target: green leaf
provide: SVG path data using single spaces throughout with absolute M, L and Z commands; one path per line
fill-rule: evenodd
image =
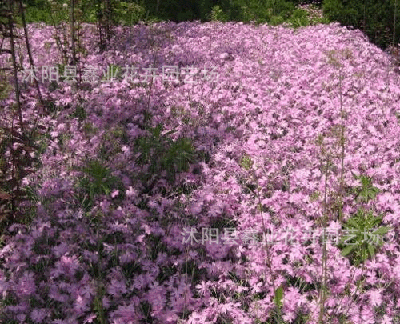
M 368 245 L 368 248 L 370 256 L 373 257 L 375 253 L 374 247 L 372 245 Z
M 155 138 L 159 138 L 163 127 L 162 124 L 158 124 L 152 131 L 153 135 Z
M 346 226 L 347 227 L 359 228 L 360 226 L 359 222 L 354 218 L 351 218 L 347 221 Z
M 356 246 L 357 245 L 349 245 L 345 247 L 342 251 L 342 256 L 345 256 L 351 253 L 352 251 Z
M 279 286 L 275 291 L 274 298 L 274 302 L 277 307 L 282 307 L 283 290 L 282 286 Z
M 373 234 L 384 235 L 388 233 L 388 232 L 391 228 L 388 226 L 382 226 L 372 233 Z

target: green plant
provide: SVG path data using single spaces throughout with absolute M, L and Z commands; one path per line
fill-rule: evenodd
M 316 6 L 310 5 L 311 6 L 297 8 L 293 11 L 291 15 L 288 19 L 287 22 L 294 28 L 305 26 L 316 25 L 320 23 L 326 24 L 330 22 L 328 18 L 322 15 Z
M 278 15 L 279 16 L 272 16 L 269 22 L 272 26 L 276 26 L 282 24 L 285 20 L 282 16 Z
M 36 212 L 35 207 L 35 202 L 37 202 L 37 197 L 34 188 L 23 186 L 23 179 L 34 173 L 39 161 L 37 154 L 31 155 L 31 153 L 36 153 L 39 149 L 37 142 L 40 132 L 34 126 L 30 129 L 22 129 L 22 131 L 17 131 L 13 126 L 10 128 L 4 125 L 0 129 L 0 211 L 0 235 L 4 228 L 16 222 L 27 224 L 34 218 Z M 7 149 L 10 153 L 8 157 L 6 153 Z
M 358 176 L 353 173 L 352 173 L 354 178 L 360 180 L 361 180 L 361 187 L 357 187 L 353 189 L 353 193 L 355 194 L 355 199 L 362 202 L 367 202 L 370 200 L 375 199 L 375 198 L 379 192 L 378 188 L 373 186 L 372 184 L 372 180 L 370 177 L 363 175 Z
M 307 12 L 309 21 L 310 21 L 310 25 L 316 25 L 320 23 L 325 24 L 331 23 L 330 22 L 330 21 L 327 17 L 323 15 L 322 11 L 318 6 L 314 5 L 310 5 L 304 10 Z
M 149 129 L 151 135 L 147 137 L 142 137 L 136 140 L 135 147 L 136 151 L 140 154 L 136 162 L 142 165 L 148 165 L 148 172 L 144 175 L 144 180 L 147 181 L 153 178 L 158 179 L 162 171 L 166 171 L 166 178 L 171 185 L 175 180 L 176 174 L 188 170 L 190 163 L 194 162 L 196 154 L 190 139 L 184 138 L 179 138 L 174 141 L 167 136 L 173 134 L 176 130 L 171 130 L 164 134 L 161 134 L 163 126 L 159 124 L 155 127 Z
M 74 112 L 71 115 L 71 117 L 76 118 L 78 118 L 79 122 L 81 122 L 86 119 L 86 112 L 83 106 L 79 105 L 77 105 Z
M 123 144 L 127 145 L 129 142 L 126 132 L 125 128 L 121 127 L 113 127 L 110 131 L 106 131 L 102 137 L 102 141 L 99 150 L 99 155 L 101 158 L 106 160 L 111 157 L 117 154 L 122 152 L 122 146 Z
M 241 164 L 241 167 L 247 170 L 250 170 L 252 167 L 254 163 L 251 158 L 251 157 L 247 155 L 243 155 L 241 159 L 240 166 Z
M 387 234 L 391 227 L 386 226 L 381 226 L 377 228 L 377 226 L 381 224 L 382 220 L 382 216 L 376 217 L 371 210 L 367 212 L 360 208 L 358 212 L 349 219 L 344 226 L 347 233 L 341 238 L 339 247 L 343 256 L 348 256 L 351 262 L 357 266 L 363 262 L 368 258 L 374 256 L 378 247 L 382 246 L 382 242 L 373 242 L 379 240 L 379 236 Z
M 120 81 L 122 80 L 122 76 L 121 72 L 122 70 L 120 66 L 112 64 L 110 64 L 103 73 L 102 82 L 105 82 L 112 81 L 115 79 L 119 80 Z
M 137 4 L 136 3 L 128 2 L 120 1 L 122 2 L 117 2 L 117 6 L 115 11 L 116 13 L 116 20 L 120 23 L 124 25 L 132 25 L 137 23 L 145 17 L 146 12 L 144 7 Z
M 310 25 L 310 21 L 308 17 L 308 13 L 304 10 L 300 9 L 295 9 L 292 14 L 288 20 L 289 23 L 295 28 L 301 27 L 304 26 L 308 26 Z
M 228 17 L 223 11 L 220 7 L 220 6 L 217 5 L 213 7 L 210 14 L 210 20 L 213 21 L 219 21 L 224 22 L 228 21 Z
M 320 192 L 318 191 L 314 191 L 310 196 L 310 201 L 313 202 L 318 200 L 320 196 Z
M 92 125 L 94 124 L 87 122 L 83 124 L 82 128 L 86 135 L 88 136 L 92 135 L 97 134 L 98 130 L 98 128 Z
M 49 6 L 47 9 L 51 9 L 50 10 L 49 14 L 52 14 L 50 19 L 49 20 L 49 16 L 46 16 L 47 23 L 51 23 L 50 22 L 51 19 L 54 25 L 58 25 L 62 22 L 64 22 L 68 21 L 69 17 L 69 6 L 59 2 L 55 1 L 48 2 Z
M 323 3 L 323 11 L 327 18 L 332 21 L 337 21 L 346 26 L 352 26 L 363 31 L 367 35 L 371 42 L 383 49 L 387 48 L 391 43 L 396 44 L 399 42 L 400 24 L 395 18 L 399 13 L 399 6 L 397 6 L 397 0 L 383 1 L 385 0 L 373 1 L 343 0 L 325 0 Z
M 81 204 L 87 212 L 93 206 L 95 197 L 98 195 L 104 194 L 108 195 L 114 189 L 120 188 L 121 184 L 118 178 L 112 176 L 111 171 L 105 166 L 97 160 L 93 160 L 88 162 L 81 170 L 84 174 L 82 178 L 78 182 L 78 186 L 81 190 L 77 197 Z
M 283 298 L 283 290 L 282 285 L 275 290 L 274 297 L 274 302 L 276 306 L 276 307 L 281 308 L 283 304 L 282 300 Z
M 5 71 L 0 70 L 0 100 L 8 98 L 9 95 L 12 88 L 8 82 L 6 80 L 6 75 Z

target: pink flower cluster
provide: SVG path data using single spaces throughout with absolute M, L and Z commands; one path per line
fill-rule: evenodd
M 383 223 L 399 231 L 400 170 L 398 109 L 400 100 L 399 74 L 394 73 L 387 56 L 355 30 L 348 30 L 336 23 L 295 30 L 278 26 L 190 22 L 133 26 L 129 33 L 124 27 L 118 27 L 110 49 L 102 53 L 97 53 L 91 25 L 84 25 L 82 40 L 89 54 L 80 60 L 86 66 L 126 65 L 159 67 L 164 65 L 195 66 L 201 69 L 216 65 L 220 80 L 216 83 L 182 84 L 170 85 L 157 80 L 149 86 L 138 86 L 128 82 L 104 83 L 85 89 L 61 82 L 50 94 L 48 84 L 40 84 L 42 92 L 51 97 L 59 108 L 52 115 L 38 117 L 36 87 L 30 86 L 24 90 L 24 119 L 47 128 L 48 132 L 40 168 L 24 182 L 38 191 L 38 215 L 30 226 L 16 225 L 9 229 L 10 236 L 0 251 L 0 276 L 1 320 L 5 323 L 94 323 L 248 323 L 271 322 L 279 316 L 281 323 L 317 323 L 321 314 L 324 323 L 398 323 L 400 311 L 400 254 L 398 238 L 386 243 L 360 266 L 353 265 L 337 246 L 314 243 L 307 245 L 246 245 L 184 244 L 180 238 L 183 227 L 234 228 L 240 232 L 252 229 L 277 231 L 290 227 L 299 233 L 322 226 L 322 216 L 329 215 L 328 224 L 342 228 L 333 207 L 339 191 L 343 193 L 342 206 L 344 221 L 348 220 L 362 207 L 383 215 Z M 166 180 L 166 170 L 143 181 L 142 174 L 151 173 L 151 165 L 138 163 L 137 139 L 149 136 L 148 128 L 163 123 L 163 134 L 174 141 L 182 137 L 190 138 L 198 153 L 197 160 L 191 162 L 190 169 L 177 175 L 173 184 Z M 79 203 L 79 180 L 84 176 L 80 169 L 87 159 L 101 159 L 125 188 L 110 188 L 109 193 L 98 194 L 89 212 Z M 54 32 L 54 27 L 29 25 L 33 55 L 38 66 L 58 64 L 62 57 L 53 41 L 46 47 Z M 350 189 L 360 186 L 351 173 L 368 175 L 380 191 L 376 199 L 360 203 Z M 343 124 L 345 137 L 343 167 L 340 158 L 342 150 L 336 135 Z M 0 123 L 8 123 L 11 112 L 9 108 L 0 111 Z M 20 45 L 24 68 L 29 69 L 25 46 L 22 40 Z M 81 120 L 73 114 L 80 105 L 87 116 Z M 322 309 L 321 288 L 324 282 L 327 292 Z M 7 65 L 6 54 L 0 57 L 1 65 Z M 10 108 L 13 99 L 3 100 Z M 341 173 L 346 186 L 341 186 Z

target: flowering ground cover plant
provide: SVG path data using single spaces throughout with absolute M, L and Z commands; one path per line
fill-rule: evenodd
M 99 53 L 90 38 L 93 26 L 84 24 L 86 54 L 80 59 L 83 66 L 170 66 L 206 68 L 216 67 L 218 81 L 203 80 L 197 84 L 156 80 L 146 83 L 135 83 L 120 79 L 79 85 L 65 81 L 39 84 L 51 105 L 46 114 L 36 109 L 35 88 L 26 83 L 24 119 L 48 130 L 40 139 L 40 167 L 23 181 L 36 200 L 37 214 L 31 223 L 11 225 L 0 251 L 1 321 L 8 323 L 398 323 L 400 310 L 399 202 L 399 128 L 397 113 L 400 98 L 399 75 L 393 72 L 388 55 L 369 43 L 360 32 L 342 27 L 336 23 L 292 29 L 278 26 L 190 22 L 186 23 L 159 23 L 149 26 L 119 27 L 109 50 Z M 297 239 L 310 230 L 356 229 L 356 235 L 335 245 L 322 240 L 307 241 L 299 245 L 238 242 L 229 244 L 205 242 L 192 245 L 183 242 L 183 230 L 190 227 L 219 229 L 252 230 L 256 239 L 289 226 Z M 52 38 L 54 27 L 29 25 L 33 41 L 32 50 L 37 66 L 54 66 L 63 61 Z M 12 97 L 2 96 L 1 124 L 8 124 Z M 366 229 L 385 237 L 376 245 L 359 234 Z M 21 57 L 27 57 L 21 41 Z M 1 56 L 2 64 L 9 64 L 5 56 Z

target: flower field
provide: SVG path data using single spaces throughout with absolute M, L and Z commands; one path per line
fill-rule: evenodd
M 104 324 L 165 323 L 271 323 L 287 324 L 336 323 L 351 324 L 400 323 L 400 243 L 398 235 L 400 216 L 400 128 L 399 124 L 400 96 L 399 78 L 388 55 L 367 40 L 360 31 L 347 29 L 335 23 L 297 28 L 237 23 L 186 22 L 117 27 L 110 48 L 100 53 L 93 38 L 94 26 L 83 24 L 79 65 L 82 74 L 74 80 L 73 69 L 65 63 L 54 38 L 54 27 L 37 24 L 28 25 L 32 54 L 39 71 L 56 71 L 38 67 L 57 67 L 60 79 L 56 80 L 41 72 L 38 82 L 48 106 L 39 108 L 36 86 L 19 71 L 23 101 L 23 117 L 26 124 L 45 131 L 35 137 L 36 150 L 29 154 L 37 159 L 34 172 L 24 177 L 22 190 L 31 193 L 31 220 L 24 224 L 16 223 L 6 230 L 0 247 L 0 323 L 99 323 Z M 13 91 L 0 97 L 0 126 L 12 127 Z M 30 68 L 25 43 L 19 38 L 17 44 L 26 71 Z M 152 67 L 158 76 L 146 75 L 145 80 L 128 70 L 143 72 Z M 162 78 L 163 67 L 177 67 L 178 73 Z M 9 55 L 1 55 L 1 66 L 11 66 Z M 11 150 L 1 146 L 5 162 Z

